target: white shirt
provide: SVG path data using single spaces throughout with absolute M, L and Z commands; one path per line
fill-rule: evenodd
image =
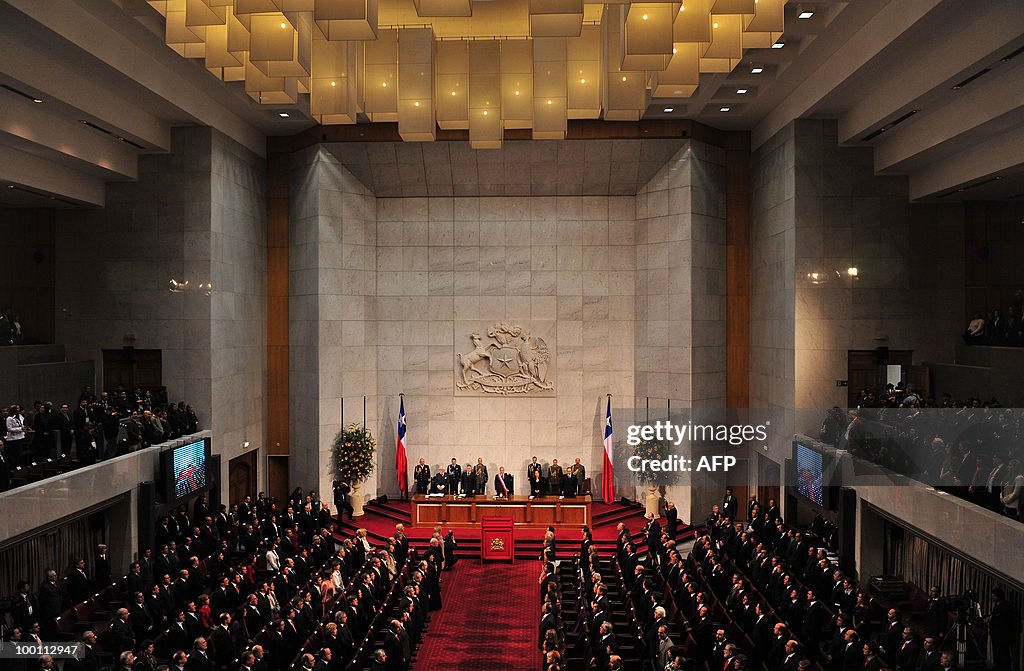
M 266 556 L 267 569 L 274 572 L 278 572 L 280 569 L 280 562 L 278 554 L 272 549 L 267 551 Z

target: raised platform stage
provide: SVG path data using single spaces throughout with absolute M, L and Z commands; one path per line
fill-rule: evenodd
M 417 495 L 412 498 L 412 523 L 416 526 L 440 524 L 451 527 L 469 527 L 479 525 L 481 518 L 487 516 L 510 516 L 517 528 L 544 528 L 551 526 L 558 528 L 579 528 L 593 525 L 591 496 L 574 497 L 563 499 L 556 497 L 538 497 L 532 500 L 526 495 L 514 495 L 509 499 L 495 499 L 488 496 L 457 498 L 450 496 L 429 498 L 423 495 Z

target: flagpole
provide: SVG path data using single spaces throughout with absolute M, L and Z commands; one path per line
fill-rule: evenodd
M 402 501 L 407 501 L 409 497 L 408 496 L 408 484 L 407 482 L 406 490 L 403 492 L 400 491 L 402 497 Z M 404 393 L 400 392 L 399 394 L 400 400 L 400 408 L 402 408 L 404 403 Z M 400 411 L 400 417 L 401 415 L 401 409 Z

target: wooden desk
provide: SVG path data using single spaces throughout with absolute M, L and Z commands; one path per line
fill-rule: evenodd
M 538 497 L 532 500 L 526 495 L 515 495 L 509 499 L 495 499 L 490 496 L 477 496 L 458 498 L 450 496 L 429 498 L 423 495 L 415 495 L 412 500 L 412 520 L 414 526 L 428 526 L 439 524 L 455 527 L 477 526 L 485 516 L 511 516 L 514 525 L 521 528 L 545 528 L 549 526 L 575 528 L 592 525 L 591 508 L 592 498 L 588 496 L 560 499 L 556 497 Z

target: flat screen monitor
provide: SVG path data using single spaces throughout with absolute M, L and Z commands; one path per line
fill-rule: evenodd
M 168 458 L 168 501 L 176 500 L 197 492 L 207 485 L 207 442 L 204 438 L 172 449 Z
M 797 489 L 798 493 L 819 506 L 824 506 L 824 458 L 821 453 L 800 443 L 796 443 L 796 463 Z

